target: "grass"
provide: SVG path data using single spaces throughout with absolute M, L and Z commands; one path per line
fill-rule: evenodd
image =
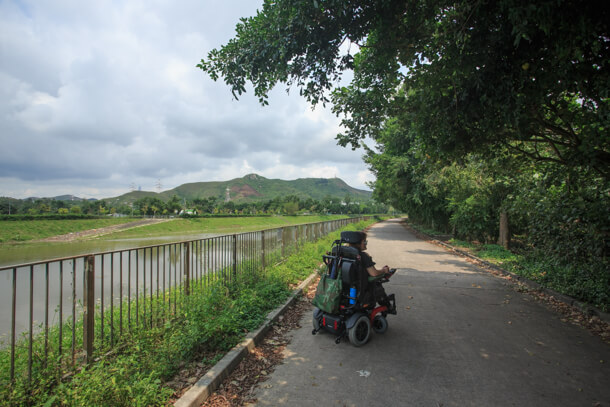
M 499 245 L 493 244 L 480 244 L 454 239 L 450 239 L 449 242 L 452 246 L 458 247 L 480 258 L 497 265 L 501 265 L 508 263 L 518 262 L 522 257 L 522 256 L 512 252 Z
M 9 405 L 58 406 L 76 405 L 99 406 L 165 406 L 174 392 L 166 384 L 182 367 L 193 361 L 207 361 L 210 365 L 243 339 L 247 331 L 254 330 L 261 324 L 268 312 L 284 301 L 290 294 L 292 288 L 320 266 L 321 257 L 329 248 L 340 231 L 336 231 L 316 242 L 303 244 L 296 253 L 289 256 L 281 263 L 263 271 L 251 269 L 241 274 L 239 279 L 228 282 L 219 277 L 204 288 L 187 296 L 175 291 L 162 298 L 172 298 L 183 305 L 169 317 L 152 326 L 135 328 L 123 336 L 113 354 L 99 354 L 100 359 L 64 378 L 60 369 L 69 357 L 70 339 L 65 339 L 63 358 L 52 353 L 47 361 L 42 358 L 44 347 L 43 338 L 37 337 L 34 344 L 32 382 L 27 381 L 27 342 L 20 341 L 15 382 L 11 385 L 8 379 L 9 365 L 8 350 L 0 351 L 0 398 Z M 344 230 L 360 230 L 373 222 L 348 225 Z M 58 341 L 55 328 L 50 338 L 51 343 Z M 152 309 L 166 305 L 155 303 Z M 82 338 L 76 337 L 77 344 L 82 344 Z M 76 329 L 80 337 L 82 329 Z M 140 321 L 149 320 L 143 316 Z
M 22 242 L 40 239 L 86 230 L 126 223 L 136 220 L 131 218 L 102 218 L 100 219 L 81 219 L 51 220 L 38 220 L 0 221 L 0 243 L 15 242 Z
M 277 228 L 287 226 L 347 218 L 347 216 L 341 215 L 330 215 L 326 216 L 284 216 L 240 217 L 230 217 L 180 218 L 167 222 L 160 223 L 117 232 L 100 237 L 103 239 L 134 238 L 179 235 L 186 235 L 200 233 L 227 234 L 240 233 L 265 229 Z
M 230 234 L 299 224 L 312 223 L 329 220 L 347 218 L 343 215 L 319 216 L 283 216 L 243 217 L 193 218 L 187 219 L 177 218 L 170 221 L 136 228 L 104 235 L 100 239 L 131 238 L 176 235 L 185 235 L 199 233 Z M 36 220 L 14 221 L 0 221 L 0 243 L 7 243 L 26 242 L 71 233 L 131 222 L 140 220 L 135 218 L 101 218 L 99 219 Z

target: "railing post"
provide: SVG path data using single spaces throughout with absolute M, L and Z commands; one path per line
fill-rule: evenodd
M 233 281 L 237 281 L 237 235 L 233 234 L 232 238 L 233 262 Z
M 11 310 L 12 314 L 11 319 L 11 350 L 10 373 L 10 379 L 12 383 L 15 376 L 15 357 L 16 335 L 15 331 L 16 313 L 16 307 L 17 285 L 17 268 L 12 268 L 12 306 Z
M 261 252 L 262 258 L 262 268 L 264 271 L 265 267 L 265 232 L 264 229 L 261 233 L 262 248 Z
M 186 245 L 185 250 L 184 268 L 185 272 L 185 295 L 189 296 L 190 292 L 190 245 L 187 241 L 185 244 Z
M 95 298 L 95 256 L 88 256 L 85 260 L 85 272 L 83 298 L 84 313 L 83 318 L 83 346 L 87 363 L 91 362 L 93 357 L 94 343 L 94 326 Z
M 285 228 L 281 228 L 282 232 L 281 247 L 281 254 L 282 260 L 285 256 Z

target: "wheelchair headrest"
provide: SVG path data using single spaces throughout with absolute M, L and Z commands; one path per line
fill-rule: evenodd
M 342 231 L 341 234 L 341 240 L 346 243 L 356 244 L 361 242 L 364 238 L 364 234 L 363 232 L 353 231 Z
M 359 253 L 358 249 L 354 247 L 346 246 L 334 246 L 332 250 L 332 254 L 338 256 L 351 259 L 358 259 Z

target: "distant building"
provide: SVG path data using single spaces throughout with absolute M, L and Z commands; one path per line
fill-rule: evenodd
M 230 189 L 231 188 L 227 187 L 225 193 L 225 202 L 229 202 L 230 200 Z
M 193 216 L 198 214 L 197 210 L 195 209 L 184 209 L 180 211 L 179 215 L 193 215 Z

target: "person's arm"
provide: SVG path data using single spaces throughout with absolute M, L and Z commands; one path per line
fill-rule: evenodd
M 378 276 L 383 275 L 389 272 L 389 266 L 385 265 L 383 268 L 379 269 L 377 269 L 373 266 L 368 267 L 367 270 L 367 271 L 369 275 L 374 277 Z

